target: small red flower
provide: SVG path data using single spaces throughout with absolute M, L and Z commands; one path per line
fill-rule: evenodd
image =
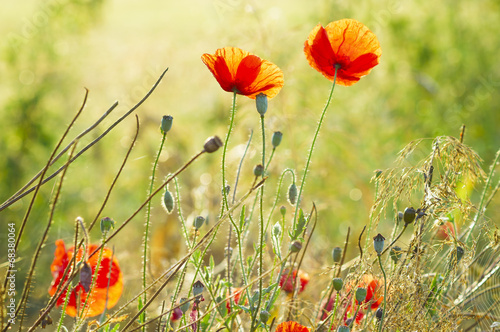
M 121 295 L 123 288 L 122 272 L 119 267 L 118 262 L 110 249 L 105 247 L 103 252 L 98 274 L 83 316 L 90 317 L 101 314 L 104 310 L 107 301 L 107 309 L 112 308 L 118 301 Z M 59 284 L 63 284 L 67 281 L 68 277 L 71 272 L 71 267 L 64 280 L 62 278 L 65 270 L 74 254 L 74 247 L 70 247 L 67 251 L 63 240 L 56 240 L 56 249 L 54 255 L 54 259 L 51 265 L 51 271 L 54 279 L 48 292 L 52 296 L 55 294 Z M 78 283 L 71 291 L 68 303 L 66 308 L 66 312 L 69 316 L 76 317 L 77 311 L 83 308 L 88 292 L 84 289 L 87 288 L 86 281 Z M 99 253 L 96 253 L 86 262 L 91 269 L 93 277 L 98 262 Z M 65 300 L 67 291 L 64 291 L 59 297 L 56 304 L 59 306 L 63 304 Z M 87 253 L 91 253 L 98 248 L 98 245 L 90 245 L 87 249 Z M 82 260 L 83 251 L 80 247 L 76 257 L 77 261 Z
M 216 50 L 215 54 L 203 54 L 201 58 L 204 63 L 212 73 L 224 91 L 233 92 L 255 99 L 257 95 L 261 93 L 270 98 L 274 97 L 284 85 L 283 73 L 276 65 L 253 54 L 235 47 L 227 47 Z
M 234 295 L 233 300 L 234 304 L 239 304 L 240 298 L 243 291 L 243 288 L 239 287 L 235 287 L 237 288 L 233 288 L 232 293 Z M 229 298 L 226 302 L 226 307 L 229 314 L 231 311 L 231 306 Z M 245 303 L 246 305 L 248 302 L 248 300 L 246 300 Z
M 306 327 L 301 325 L 298 323 L 294 321 L 290 321 L 279 324 L 276 329 L 275 332 L 310 332 L 310 329 Z
M 307 59 L 310 65 L 330 80 L 333 81 L 335 76 L 335 68 L 338 67 L 336 84 L 347 86 L 353 85 L 363 76 L 367 75 L 375 65 L 377 65 L 382 52 L 377 38 L 364 24 L 352 19 L 345 19 L 329 23 L 324 29 L 320 23 L 313 29 L 305 43 L 304 50 Z
M 289 273 L 289 270 L 285 270 L 282 275 L 280 279 L 279 285 L 282 289 L 283 290 L 288 293 L 292 293 L 294 289 L 295 280 L 297 276 L 297 270 L 293 270 L 292 273 Z M 300 270 L 299 271 L 298 273 L 300 285 L 299 288 L 299 293 L 303 292 L 310 279 L 308 274 Z
M 447 240 L 455 236 L 455 232 L 454 230 L 453 223 L 449 221 L 446 222 L 438 226 L 438 228 L 436 232 L 436 238 L 440 240 Z

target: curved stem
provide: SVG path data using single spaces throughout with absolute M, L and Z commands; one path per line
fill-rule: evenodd
M 143 290 L 147 289 L 146 276 L 146 272 L 148 252 L 148 240 L 150 220 L 151 208 L 151 200 L 147 204 L 146 220 L 144 240 L 143 257 L 143 268 L 142 272 Z M 164 145 L 167 133 L 168 132 L 163 132 L 161 143 L 154 163 L 152 173 L 149 191 L 148 196 L 150 196 L 153 191 L 156 170 L 160 155 Z M 144 292 L 143 297 L 143 303 L 147 303 L 147 294 L 148 293 Z M 146 319 L 146 312 L 144 312 L 140 320 L 143 323 Z M 145 331 L 145 328 L 142 330 Z
M 333 93 L 335 86 L 338 69 L 338 67 L 335 67 L 335 73 L 333 83 L 331 88 L 330 93 L 319 120 L 309 152 L 307 159 L 306 164 L 299 191 L 297 198 L 296 207 L 293 222 L 293 229 L 296 223 L 298 213 L 298 209 L 301 199 L 301 197 L 307 175 L 308 170 L 316 142 L 322 124 L 328 107 L 331 101 Z

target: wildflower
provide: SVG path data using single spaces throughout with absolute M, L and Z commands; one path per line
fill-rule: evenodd
M 239 304 L 240 298 L 243 291 L 243 288 L 239 287 L 235 287 L 237 288 L 233 288 L 232 293 L 234 295 L 233 300 L 234 304 Z M 226 307 L 229 314 L 231 311 L 231 304 L 229 298 L 226 302 Z M 248 300 L 246 300 L 245 303 L 246 305 L 248 302 Z
M 364 24 L 352 19 L 345 19 L 329 23 L 324 29 L 320 23 L 312 30 L 304 46 L 304 51 L 309 64 L 327 78 L 333 82 L 336 68 L 338 68 L 336 82 L 338 84 L 346 86 L 350 86 L 359 81 L 361 77 L 367 75 L 375 65 L 377 65 L 382 52 L 377 38 Z
M 90 291 L 90 297 L 83 315 L 87 318 L 101 314 L 105 309 L 106 301 L 108 309 L 116 305 L 121 295 L 123 288 L 123 277 L 116 258 L 110 249 L 105 247 L 103 250 L 101 262 L 98 274 L 93 287 Z M 55 253 L 51 268 L 52 275 L 54 279 L 49 289 L 49 293 L 52 297 L 60 284 L 64 284 L 68 279 L 68 277 L 71 272 L 71 267 L 66 277 L 63 281 L 62 279 L 64 272 L 74 254 L 74 247 L 70 247 L 67 251 L 63 240 L 57 240 Z M 83 308 L 85 302 L 88 294 L 87 287 L 80 282 L 71 291 L 66 309 L 66 313 L 70 316 L 74 317 L 78 314 L 77 310 Z M 97 253 L 84 262 L 84 266 L 87 264 L 91 269 L 93 276 L 97 267 L 99 254 Z M 59 297 L 56 304 L 59 306 L 64 303 L 67 291 L 66 289 Z M 87 253 L 91 253 L 97 249 L 98 245 L 90 244 L 87 249 Z M 76 257 L 77 261 L 82 260 L 83 249 L 79 249 Z
M 294 321 L 290 321 L 279 324 L 276 329 L 275 332 L 309 332 L 310 330 L 309 328 L 305 327 Z
M 449 221 L 447 221 L 440 225 L 439 225 L 437 230 L 436 231 L 436 238 L 439 240 L 447 240 L 455 236 L 454 227 L 453 228 L 453 223 Z
M 381 294 L 382 288 L 383 283 L 374 277 L 370 274 L 366 274 L 362 276 L 360 282 L 356 285 L 357 289 L 362 288 L 366 289 L 366 295 L 363 301 L 359 304 L 357 298 L 353 305 L 349 304 L 347 308 L 346 313 L 344 320 L 346 320 L 349 313 L 355 314 L 358 305 L 364 306 L 365 303 L 372 303 L 367 307 L 373 310 L 379 307 L 383 300 L 383 295 Z M 360 308 L 355 318 L 355 322 L 359 323 L 365 315 L 365 312 L 363 308 Z M 346 286 L 346 292 L 349 292 L 353 284 Z
M 234 92 L 255 99 L 257 95 L 262 93 L 269 98 L 273 98 L 280 90 L 283 86 L 284 82 L 282 71 L 274 64 L 246 51 L 233 47 L 227 47 L 216 50 L 215 54 L 203 54 L 201 58 L 204 63 L 212 73 L 220 85 L 222 89 L 228 92 Z
M 295 280 L 297 276 L 297 270 L 293 270 L 292 274 L 291 272 L 290 274 L 289 270 L 285 270 L 280 279 L 279 285 L 282 289 L 283 290 L 288 293 L 292 293 L 294 289 Z M 310 279 L 308 274 L 300 270 L 299 269 L 298 274 L 300 284 L 299 289 L 299 293 L 303 292 Z
M 170 319 L 172 322 L 175 321 L 179 320 L 183 315 L 183 310 L 182 312 L 181 308 L 177 307 L 172 312 L 171 318 Z

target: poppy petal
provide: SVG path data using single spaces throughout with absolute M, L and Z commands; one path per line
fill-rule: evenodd
M 284 322 L 278 325 L 275 331 L 276 332 L 308 332 L 311 330 L 310 329 L 294 321 L 287 321 L 289 322 Z

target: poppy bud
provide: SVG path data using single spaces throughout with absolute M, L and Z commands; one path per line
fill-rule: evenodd
M 280 208 L 280 212 L 283 218 L 284 217 L 285 217 L 286 212 L 286 208 L 285 206 L 281 206 Z
M 403 219 L 405 223 L 406 224 L 410 224 L 414 221 L 416 216 L 416 212 L 414 208 L 412 207 L 408 207 L 410 208 L 406 208 L 404 212 Z
M 174 200 L 172 195 L 168 189 L 166 189 L 163 199 L 163 205 L 167 212 L 167 213 L 171 213 L 174 207 Z
M 296 184 L 294 183 L 292 183 L 289 188 L 288 195 L 288 199 L 291 205 L 295 205 L 297 201 L 298 190 Z
M 218 136 L 214 136 L 207 139 L 204 144 L 204 151 L 206 151 L 208 153 L 212 153 L 216 151 L 221 147 L 223 146 L 223 144 L 221 140 Z
M 282 132 L 278 131 L 277 131 L 273 133 L 272 140 L 272 144 L 274 148 L 278 147 L 280 144 L 283 136 Z
M 188 311 L 190 304 L 188 300 L 187 302 L 187 298 L 181 298 L 180 301 L 180 303 L 184 303 L 180 306 L 180 308 L 182 311 L 184 313 Z
M 227 185 L 223 188 L 223 193 L 222 191 L 223 195 L 225 190 L 225 194 L 228 195 L 229 195 L 230 189 L 230 187 L 231 186 Z
M 454 265 L 454 264 L 458 264 L 459 262 L 462 258 L 464 253 L 464 249 L 462 247 L 458 246 L 451 254 L 451 258 L 450 263 Z
M 203 291 L 204 289 L 204 285 L 199 280 L 195 282 L 193 286 L 193 295 L 196 296 L 200 295 Z
M 295 253 L 299 252 L 302 248 L 302 243 L 299 241 L 294 241 L 290 246 L 290 252 Z
M 261 322 L 263 322 L 265 325 L 269 319 L 270 315 L 270 313 L 269 312 L 265 310 L 261 310 L 260 314 L 260 318 Z
M 377 178 L 382 174 L 382 170 L 378 169 L 376 170 L 375 171 L 375 177 Z
M 333 250 L 332 254 L 334 262 L 337 263 L 339 263 L 341 261 L 342 253 L 342 248 L 338 247 L 335 247 Z
M 347 326 L 342 326 L 344 325 L 340 326 L 337 328 L 337 332 L 350 332 L 350 328 Z M 347 321 L 346 322 L 347 324 Z
M 202 216 L 198 216 L 194 219 L 193 224 L 193 225 L 197 230 L 201 228 L 205 222 L 205 218 Z
M 367 290 L 365 288 L 359 287 L 358 287 L 355 294 L 356 301 L 359 303 L 363 303 L 361 302 L 365 301 L 367 294 Z
M 92 279 L 92 270 L 88 263 L 86 262 L 85 261 L 80 271 L 80 284 L 86 292 L 89 292 Z
M 333 281 L 333 285 L 334 289 L 338 292 L 342 289 L 343 285 L 343 280 L 340 278 L 334 278 Z
M 257 110 L 261 116 L 262 118 L 267 111 L 268 105 L 268 99 L 266 95 L 262 93 L 259 93 L 256 97 L 256 106 Z
M 278 221 L 277 223 L 276 221 L 276 223 L 273 228 L 273 234 L 276 238 L 277 237 L 281 234 L 281 226 Z
M 379 233 L 378 235 L 373 238 L 374 242 L 374 248 L 378 255 L 382 255 L 381 254 L 384 248 L 384 242 L 385 238 Z
M 402 250 L 399 246 L 395 246 L 391 248 L 390 252 L 390 256 L 392 260 L 393 260 L 396 265 L 402 255 Z
M 262 176 L 264 172 L 264 168 L 262 164 L 259 164 L 254 167 L 253 172 L 256 177 L 258 177 Z
M 380 320 L 382 319 L 383 313 L 383 309 L 380 307 L 379 307 L 376 312 L 375 314 L 377 319 Z
M 173 117 L 169 115 L 164 115 L 162 118 L 160 128 L 163 134 L 167 133 L 171 128 L 172 127 Z
M 115 222 L 114 220 L 108 217 L 104 217 L 106 218 L 102 218 L 100 222 L 100 228 L 102 233 L 105 234 L 114 228 Z

